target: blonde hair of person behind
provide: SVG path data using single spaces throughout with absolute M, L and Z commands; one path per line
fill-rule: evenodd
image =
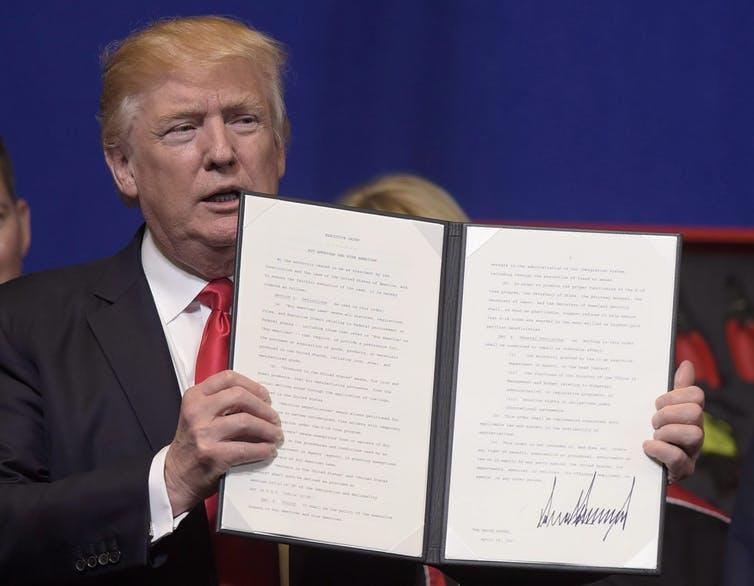
M 290 132 L 283 96 L 282 71 L 286 58 L 285 50 L 277 41 L 237 20 L 216 16 L 197 16 L 161 20 L 131 34 L 124 41 L 111 43 L 101 55 L 103 85 L 98 118 L 100 122 L 102 147 L 106 149 L 116 147 L 127 128 L 134 111 L 139 94 L 147 90 L 174 69 L 207 67 L 232 58 L 245 58 L 261 77 L 271 110 L 272 128 L 278 145 L 284 149 Z
M 337 202 L 350 206 L 450 221 L 469 221 L 468 217 L 449 193 L 434 183 L 418 176 L 407 174 L 393 174 L 379 177 L 374 180 L 348 190 Z

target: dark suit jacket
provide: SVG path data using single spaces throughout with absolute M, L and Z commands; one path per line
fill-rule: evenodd
M 129 246 L 111 258 L 84 265 L 22 277 L 0 287 L 0 584 L 65 583 L 99 578 L 106 584 L 210 584 L 214 582 L 206 520 L 202 506 L 191 513 L 174 534 L 164 539 L 155 547 L 149 548 L 148 470 L 154 453 L 172 441 L 180 405 L 180 395 L 170 356 L 140 260 L 141 231 Z

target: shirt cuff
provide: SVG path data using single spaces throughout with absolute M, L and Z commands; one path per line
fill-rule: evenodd
M 151 463 L 148 482 L 150 510 L 150 529 L 151 543 L 154 543 L 173 532 L 189 512 L 185 512 L 173 518 L 173 516 L 164 476 L 165 460 L 169 446 L 164 446 L 154 457 Z

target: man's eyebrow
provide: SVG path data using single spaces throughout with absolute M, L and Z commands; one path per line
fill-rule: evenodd
M 180 108 L 170 112 L 157 118 L 157 124 L 160 125 L 166 123 L 172 122 L 179 119 L 202 117 L 206 112 L 206 108 L 198 104 L 182 106 Z
M 226 112 L 252 111 L 257 112 L 263 110 L 263 102 L 257 97 L 249 95 L 238 99 L 223 105 L 222 110 Z

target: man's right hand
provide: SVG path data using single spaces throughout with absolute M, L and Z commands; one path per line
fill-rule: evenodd
M 283 437 L 279 415 L 271 406 L 269 393 L 263 386 L 232 370 L 227 370 L 215 374 L 186 391 L 182 401 L 176 433 L 166 455 L 164 474 L 173 516 L 177 516 L 191 508 L 216 491 L 219 479 L 231 466 L 268 459 L 275 456 Z

